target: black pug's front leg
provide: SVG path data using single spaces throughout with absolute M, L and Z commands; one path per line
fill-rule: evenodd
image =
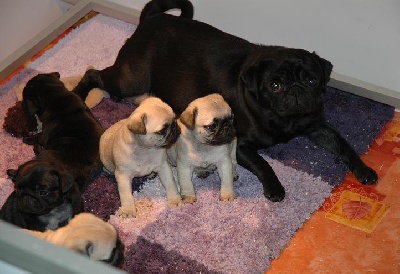
M 377 173 L 363 162 L 360 157 L 352 147 L 340 134 L 335 128 L 328 123 L 324 123 L 321 127 L 314 131 L 307 136 L 317 144 L 325 148 L 331 152 L 335 154 L 345 161 L 348 166 L 349 170 L 353 172 L 359 182 L 366 185 L 370 185 L 376 183 L 378 179 Z
M 274 171 L 267 161 L 262 158 L 258 153 L 256 149 L 251 148 L 245 145 L 238 143 L 237 152 L 237 158 L 238 164 L 247 169 L 257 176 L 263 187 L 264 196 L 273 202 L 278 202 L 283 200 L 285 196 L 285 190 L 276 175 Z

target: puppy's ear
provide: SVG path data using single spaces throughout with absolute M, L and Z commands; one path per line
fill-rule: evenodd
M 313 54 L 317 57 L 322 69 L 323 73 L 323 75 L 325 83 L 324 83 L 325 85 L 329 82 L 331 73 L 333 68 L 333 65 L 327 60 L 318 56 L 315 51 Z
M 18 172 L 18 170 L 12 169 L 8 169 L 7 171 L 7 175 L 8 175 L 10 179 L 14 179 L 16 176 Z
M 257 99 L 258 99 L 259 95 L 259 91 L 263 86 L 263 76 L 270 63 L 273 62 L 270 60 L 262 60 L 255 63 L 248 67 L 246 71 L 245 70 L 241 76 L 241 80 L 248 91 Z
M 23 99 L 23 103 L 24 111 L 30 116 L 32 116 L 42 111 L 43 107 L 40 102 L 40 101 L 36 96 L 35 98 L 33 97 L 27 98 L 27 96 Z
M 188 109 L 183 112 L 180 116 L 179 118 L 180 120 L 188 129 L 193 130 L 195 127 L 195 122 L 198 110 L 196 106 L 195 108 Z
M 141 115 L 143 116 L 138 117 L 134 117 L 133 121 L 132 122 L 128 124 L 128 128 L 132 133 L 137 134 L 145 135 L 147 133 L 145 125 L 146 124 L 147 116 L 146 114 Z
M 51 72 L 53 73 L 48 73 L 51 75 L 57 78 L 58 79 L 60 79 L 60 73 L 58 72 Z
M 71 189 L 71 188 L 74 184 L 74 180 L 73 176 L 68 173 L 64 171 L 59 172 L 57 171 L 53 171 L 57 174 L 56 175 L 58 178 L 62 193 L 65 193 Z

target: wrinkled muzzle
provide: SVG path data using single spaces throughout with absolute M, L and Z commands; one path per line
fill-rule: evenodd
M 174 121 L 169 128 L 169 129 L 167 132 L 165 141 L 162 147 L 168 147 L 174 144 L 177 140 L 181 132 L 180 128 L 177 123 L 175 119 Z
M 18 196 L 17 207 L 18 211 L 27 213 L 31 214 L 40 215 L 46 213 L 50 210 L 49 205 L 43 198 L 36 194 L 31 193 L 27 191 L 17 191 L 17 198 Z
M 208 144 L 213 145 L 221 145 L 230 143 L 234 138 L 236 136 L 236 132 L 233 125 L 232 120 L 228 119 L 224 119 L 221 123 L 216 131 L 207 141 Z
M 279 98 L 275 98 L 271 106 L 282 116 L 288 116 L 298 114 L 309 114 L 321 110 L 322 106 L 322 97 L 318 94 L 314 94 L 308 91 L 301 87 L 297 86 L 293 86 L 287 91 L 283 97 Z

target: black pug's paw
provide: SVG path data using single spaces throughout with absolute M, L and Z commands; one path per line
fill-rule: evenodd
M 91 89 L 98 88 L 103 89 L 103 84 L 99 71 L 94 69 L 88 69 L 78 84 L 73 90 L 74 93 L 78 95 L 83 99 L 81 100 L 85 100 L 87 96 Z
M 378 180 L 378 176 L 376 172 L 371 168 L 365 165 L 360 165 L 362 166 L 356 167 L 353 171 L 353 172 L 359 182 L 364 185 L 370 185 L 375 184 Z
M 285 190 L 283 186 L 278 182 L 273 185 L 268 187 L 269 188 L 264 187 L 264 196 L 268 199 L 273 202 L 279 202 L 283 200 L 285 196 Z

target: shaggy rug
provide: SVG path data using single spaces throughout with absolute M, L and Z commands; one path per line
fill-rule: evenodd
M 298 138 L 286 144 L 279 145 L 259 152 L 272 166 L 286 189 L 286 197 L 281 203 L 273 203 L 264 198 L 261 185 L 253 174 L 238 166 L 239 180 L 234 184 L 238 198 L 232 202 L 219 202 L 218 197 L 220 184 L 217 175 L 213 174 L 206 179 L 195 179 L 198 201 L 194 204 L 171 208 L 167 206 L 163 187 L 158 179 L 137 178 L 132 181 L 139 214 L 136 219 L 123 219 L 113 215 L 120 205 L 115 178 L 103 174 L 92 183 L 84 194 L 85 210 L 111 222 L 118 230 L 125 245 L 125 261 L 122 268 L 130 273 L 260 273 L 269 268 L 271 260 L 278 257 L 293 235 L 330 194 L 333 187 L 339 185 L 347 172 L 345 165 L 336 157 L 304 138 Z M 111 65 L 124 41 L 135 31 L 135 26 L 103 15 L 98 15 L 71 32 L 53 47 L 0 87 L 0 121 L 3 125 L 6 110 L 16 103 L 15 90 L 21 83 L 25 83 L 37 73 L 59 71 L 62 77 L 81 75 L 89 65 L 101 69 Z M 355 148 L 358 153 L 364 153 L 385 124 L 393 116 L 394 108 L 352 95 L 329 87 L 326 94 L 326 117 Z M 6 173 L 7 169 L 14 168 L 33 157 L 32 148 L 0 129 L 1 166 L 0 173 L 0 207 L 14 188 Z M 115 103 L 107 98 L 91 110 L 105 128 L 130 114 L 134 108 L 126 103 Z

